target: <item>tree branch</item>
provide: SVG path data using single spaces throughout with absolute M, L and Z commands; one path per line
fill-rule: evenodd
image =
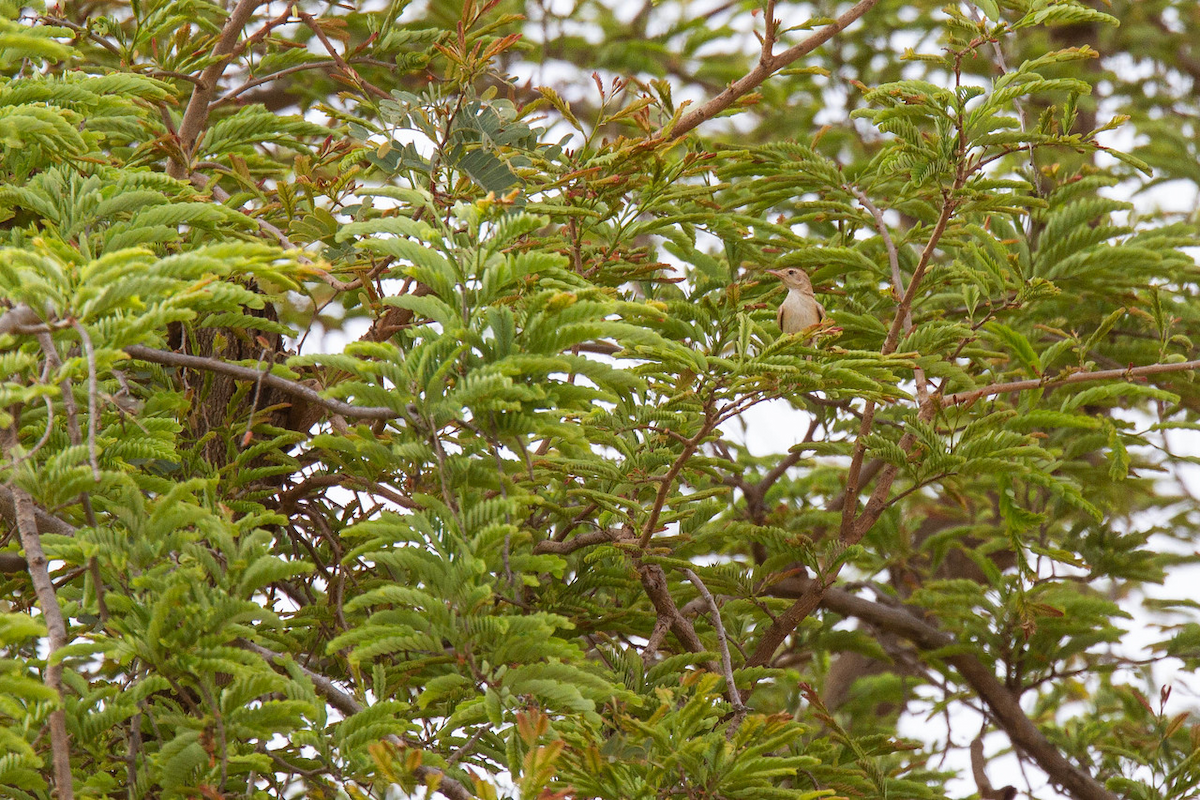
M 318 38 L 329 54 L 346 76 L 371 94 L 382 99 L 392 99 L 390 94 L 362 78 L 356 70 L 338 53 L 321 28 L 318 22 L 310 15 L 296 8 L 296 13 L 300 18 L 313 32 Z
M 970 404 L 986 396 L 1043 388 L 1048 388 L 1079 383 L 1116 379 L 1129 381 L 1134 378 L 1144 376 L 1196 370 L 1200 369 L 1200 359 L 1176 363 L 1159 363 L 1135 367 L 1094 371 L 1085 371 L 1062 374 L 1035 379 L 998 383 L 945 396 L 939 404 L 943 407 Z
M 872 216 L 877 230 L 884 243 L 887 253 L 894 293 L 898 303 L 907 295 L 898 259 L 897 248 L 891 236 L 881 211 L 864 192 L 855 187 L 849 187 L 850 191 L 862 204 Z M 914 367 L 914 379 L 919 407 L 924 408 L 929 401 L 929 389 L 924 370 L 919 367 Z M 904 309 L 903 324 L 903 333 L 908 334 L 913 328 L 911 303 Z
M 88 409 L 87 440 L 89 459 L 93 474 L 93 478 L 98 484 L 101 479 L 96 442 L 96 430 L 99 416 L 97 404 L 98 394 L 98 386 L 96 362 L 93 344 L 85 327 L 75 319 L 71 319 L 71 324 L 80 337 L 85 356 L 88 369 Z
M 703 123 L 715 117 L 738 100 L 755 89 L 774 73 L 811 52 L 856 21 L 878 4 L 879 0 L 861 0 L 831 23 L 796 45 L 776 55 L 769 52 L 774 43 L 774 35 L 764 40 L 764 50 L 758 64 L 746 75 L 729 86 L 721 93 L 685 115 L 672 127 L 660 130 L 658 135 L 673 139 L 681 137 Z
M 196 143 L 207 124 L 211 102 L 216 91 L 218 83 L 225 69 L 238 50 L 238 39 L 255 11 L 266 0 L 240 0 L 229 15 L 211 55 L 216 60 L 202 72 L 193 90 L 178 130 L 180 153 L 167 164 L 167 174 L 173 178 L 182 179 L 190 172 L 190 162 Z
M 776 650 L 799 623 L 814 611 L 820 604 L 824 589 L 833 585 L 834 577 L 830 577 L 823 581 L 809 581 L 807 592 L 801 592 L 798 598 L 791 606 L 773 620 L 771 625 L 764 633 L 754 651 L 746 663 L 747 667 L 764 665 L 770 662 Z M 860 475 L 864 483 L 870 481 L 886 464 L 880 459 L 876 458 L 867 463 L 861 470 Z M 827 502 L 826 509 L 830 511 L 836 511 L 844 505 L 847 494 L 845 490 Z M 813 534 L 814 540 L 820 534 Z
M 886 508 L 891 486 L 899 470 L 898 466 L 874 459 L 863 467 L 864 441 L 874 420 L 875 403 L 868 401 L 863 416 L 859 436 L 852 459 L 845 490 L 830 503 L 830 511 L 841 505 L 843 513 L 839 536 L 840 545 L 857 544 Z M 782 614 L 778 616 L 764 633 L 751 657 L 746 666 L 756 666 L 768 663 L 773 656 L 775 650 L 798 625 L 821 604 L 824 594 L 836 581 L 841 564 L 817 581 L 811 581 L 806 591 Z M 857 498 L 862 487 L 869 481 L 879 471 L 878 482 L 862 512 L 855 516 Z M 917 438 L 911 432 L 903 435 L 897 445 L 906 453 L 910 452 Z M 927 404 L 921 411 L 922 418 L 933 416 L 934 404 Z
M 57 655 L 68 643 L 67 629 L 49 573 L 48 561 L 41 545 L 36 515 L 36 507 L 31 496 L 15 483 L 10 483 L 5 489 L 10 494 L 15 522 L 40 610 L 48 632 L 48 646 L 44 682 L 59 698 L 59 706 L 48 717 L 51 744 L 55 794 L 59 800 L 73 800 L 73 783 L 70 759 L 70 742 L 66 724 L 65 695 L 62 680 L 63 666 Z M 18 443 L 16 422 L 12 427 L 5 429 L 0 435 L 5 450 L 12 454 Z
M 652 509 L 638 542 L 638 547 L 644 550 L 648 545 L 656 530 L 662 511 L 675 479 L 686 463 L 695 453 L 704 439 L 710 434 L 717 424 L 707 412 L 705 422 L 695 436 L 683 440 L 684 447 L 663 477 L 659 478 L 660 484 Z
M 855 544 L 876 520 L 883 507 L 878 501 L 881 494 L 884 502 L 898 468 L 894 465 L 887 465 L 871 498 L 877 507 L 868 506 L 861 514 L 856 514 L 858 498 L 862 485 L 859 481 L 861 468 L 866 449 L 866 437 L 871 433 L 876 407 L 874 401 L 867 401 L 847 476 L 846 495 L 839 538 L 845 544 Z M 953 196 L 947 195 L 943 199 L 941 212 L 909 283 L 900 301 L 894 318 L 881 350 L 882 355 L 889 355 L 896 350 L 906 319 L 910 320 L 911 306 L 936 248 L 947 228 L 956 206 Z M 906 453 L 915 440 L 909 433 L 901 442 L 901 447 Z M 931 413 L 931 407 L 925 406 L 922 413 Z M 955 191 L 960 187 L 956 180 Z
M 533 554 L 540 554 L 549 553 L 566 555 L 584 547 L 611 541 L 613 537 L 608 530 L 596 530 L 586 533 L 582 533 L 568 541 L 559 541 L 548 539 L 537 543 L 532 550 Z
M 1169 364 L 1158 364 L 1122 369 L 1072 373 L 1066 376 L 1001 383 L 947 396 L 940 403 L 944 406 L 965 404 L 989 395 L 1076 383 L 1113 379 L 1129 379 L 1140 376 L 1200 369 L 1200 360 Z M 768 663 L 778 647 L 798 624 L 821 605 L 823 596 L 833 584 L 836 574 L 821 581 L 809 580 L 791 607 L 777 617 L 763 635 L 746 665 L 757 666 Z M 842 533 L 843 541 L 848 544 L 858 542 L 887 506 L 890 488 L 899 470 L 895 464 L 885 464 L 876 458 L 870 467 L 859 472 L 863 483 L 871 479 L 871 473 L 881 470 L 878 483 L 863 510 Z M 907 453 L 916 439 L 911 434 L 906 434 L 898 444 Z M 852 502 L 849 481 L 846 492 L 836 498 L 848 505 Z M 931 403 L 922 413 L 931 416 L 934 407 Z
M 748 711 L 737 688 L 734 675 L 727 637 L 719 609 L 714 597 L 698 575 L 690 568 L 682 571 L 704 599 L 711 614 L 713 625 L 717 635 L 720 649 L 722 673 L 727 683 L 726 693 L 734 710 L 734 719 L 731 725 L 732 731 Z
M 348 717 L 362 712 L 365 707 L 329 678 L 307 668 L 295 661 L 244 638 L 238 638 L 234 643 L 241 648 L 258 655 L 273 666 L 286 670 L 285 664 L 289 662 L 312 682 L 315 689 L 333 707 Z M 474 796 L 463 784 L 435 768 L 420 764 L 413 771 L 416 776 L 425 782 L 437 782 L 437 791 L 454 800 L 473 800 Z M 392 734 L 385 737 L 393 744 L 401 747 L 420 750 L 420 746 Z
M 689 620 L 682 615 L 671 596 L 666 576 L 661 567 L 655 564 L 638 563 L 638 570 L 642 585 L 655 608 L 660 621 L 664 619 L 672 631 L 688 651 L 695 653 L 704 652 L 706 649 Z M 719 668 L 711 662 L 708 666 L 710 671 L 717 672 Z
M 63 520 L 35 506 L 34 513 L 36 528 L 39 533 L 52 533 L 57 535 L 70 537 L 76 535 L 76 528 Z M 0 515 L 15 528 L 17 523 L 15 496 L 11 487 L 0 485 Z
M 827 590 L 831 587 L 836 578 L 836 573 L 821 580 L 806 580 L 805 587 L 793 604 L 775 619 L 771 625 L 763 634 L 750 657 L 746 661 L 746 668 L 766 665 L 770 662 L 778 648 L 797 626 L 820 606 Z
M 990 669 L 972 653 L 964 652 L 955 638 L 916 616 L 914 610 L 890 606 L 864 599 L 840 589 L 827 588 L 822 591 L 821 605 L 842 616 L 854 617 L 874 626 L 905 638 L 924 651 L 949 650 L 938 658 L 953 666 L 983 701 L 1014 744 L 1030 756 L 1055 783 L 1079 800 L 1116 800 L 1116 796 L 1103 787 L 1098 781 L 1068 761 L 1032 722 L 1021 708 L 1018 697 L 1001 683 Z M 788 582 L 798 586 L 801 597 L 811 594 L 810 584 L 817 582 L 797 576 Z M 774 587 L 786 593 L 786 585 Z
M 221 373 L 243 380 L 256 381 L 322 407 L 333 413 L 356 419 L 375 420 L 388 420 L 402 417 L 403 413 L 384 407 L 359 407 L 342 401 L 326 398 L 312 388 L 258 369 L 233 364 L 217 359 L 159 350 L 139 345 L 125 347 L 125 352 L 133 358 L 153 363 Z

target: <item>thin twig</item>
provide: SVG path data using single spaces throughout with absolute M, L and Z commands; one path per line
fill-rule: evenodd
M 119 48 L 100 35 L 95 33 L 85 26 L 62 18 L 44 15 L 39 17 L 39 21 L 51 25 L 65 27 L 84 35 L 93 42 L 101 46 L 113 55 L 123 59 L 124 55 Z
M 764 13 L 765 23 L 764 34 L 762 38 L 762 47 L 761 52 L 762 56 L 768 59 L 772 58 L 778 30 L 778 21 L 775 17 L 775 0 L 767 0 Z
M 796 45 L 776 55 L 763 54 L 758 64 L 746 75 L 729 86 L 721 93 L 685 115 L 674 125 L 659 131 L 658 135 L 671 139 L 677 139 L 703 123 L 715 117 L 755 89 L 774 73 L 811 52 L 851 25 L 878 4 L 879 0 L 861 0 L 834 21 Z
M 649 667 L 652 660 L 657 651 L 661 646 L 663 640 L 670 627 L 668 622 L 665 617 L 660 616 L 656 618 L 654 626 L 645 646 L 642 653 L 642 661 L 644 667 Z
M 909 284 L 900 301 L 898 309 L 881 351 L 884 356 L 894 353 L 907 320 L 911 327 L 911 307 L 934 253 L 942 238 L 957 207 L 956 199 L 950 194 L 944 198 L 941 212 L 928 241 L 922 252 Z M 962 187 L 957 180 L 952 191 L 956 192 Z
M 212 102 L 211 107 L 216 107 L 229 102 L 248 90 L 293 73 L 336 65 L 335 61 L 331 58 L 292 66 L 267 75 L 254 78 L 248 80 L 240 86 L 230 90 Z
M 871 214 L 887 252 L 894 294 L 897 301 L 901 303 L 906 294 L 898 257 L 898 251 L 884 219 L 882 211 L 874 204 L 866 194 L 856 187 L 849 187 L 851 192 Z M 923 408 L 928 404 L 929 398 L 928 384 L 924 371 L 921 367 L 914 367 L 914 378 L 919 407 Z M 913 327 L 911 308 L 911 304 L 905 309 L 903 321 L 903 332 L 908 335 Z
M 427 418 L 422 417 L 417 407 L 410 403 L 406 408 L 408 421 L 418 430 L 425 429 L 437 462 L 441 490 L 443 499 L 461 533 L 465 535 L 466 531 L 456 498 L 452 492 L 449 471 L 447 465 L 447 456 L 441 443 L 439 431 L 435 426 L 432 414 Z
M 261 392 L 263 383 L 262 376 L 267 374 L 267 370 L 263 370 L 262 366 L 268 352 L 267 348 L 262 348 L 256 367 L 259 375 L 255 382 L 255 388 L 242 439 L 242 447 L 247 447 L 251 440 L 255 417 L 261 397 Z
M 1095 371 L 1084 371 L 1048 376 L 1037 379 L 1031 379 L 993 384 L 975 389 L 947 395 L 940 402 L 941 407 L 969 404 L 987 396 L 1043 388 L 1048 388 L 1079 383 L 1116 379 L 1129 381 L 1137 377 L 1187 371 L 1200 370 L 1200 359 L 1176 363 L 1159 363 L 1141 366 Z
M 127 742 L 127 751 L 124 758 L 126 765 L 126 784 L 131 798 L 134 793 L 136 784 L 138 759 L 142 749 L 141 727 L 142 721 L 142 713 L 140 710 L 129 719 Z
M 871 214 L 874 220 L 876 228 L 884 243 L 888 258 L 892 281 L 895 300 L 899 302 L 905 294 L 902 275 L 898 259 L 898 252 L 885 221 L 882 212 L 870 199 L 866 194 L 856 187 L 849 187 L 851 192 Z M 905 322 L 907 328 L 911 329 L 911 309 Z
M 713 625 L 717 635 L 720 651 L 722 672 L 727 683 L 727 695 L 735 712 L 733 729 L 747 711 L 736 685 L 728 644 L 728 640 L 718 606 L 712 594 L 697 574 L 692 569 L 683 569 L 684 573 L 688 579 L 699 592 L 706 602 L 710 611 Z
M 341 486 L 356 492 L 366 490 L 376 493 L 403 508 L 416 510 L 420 506 L 407 497 L 386 486 L 362 477 L 335 473 L 322 473 L 308 476 L 294 486 L 279 492 L 276 499 L 276 508 L 280 513 L 289 514 L 293 511 L 296 503 L 311 492 L 332 486 Z
M 656 530 L 660 516 L 675 479 L 702 442 L 712 431 L 716 427 L 717 421 L 713 419 L 711 414 L 706 414 L 706 419 L 700 430 L 691 438 L 684 440 L 684 447 L 669 468 L 666 474 L 658 478 L 660 486 L 650 513 L 638 542 L 639 548 L 646 548 Z
M 990 42 L 995 57 L 994 64 L 998 69 L 1001 76 L 1009 75 L 1009 68 L 1000 41 L 991 37 Z M 1029 128 L 1027 111 L 1021 97 L 1014 97 L 1012 101 L 1018 117 L 1019 129 L 1022 133 L 1028 132 Z M 1030 167 L 1036 175 L 1037 165 L 1034 142 L 1030 141 L 1024 147 L 1028 154 Z M 966 8 L 973 18 L 982 28 L 986 23 L 978 8 L 972 3 L 967 3 Z M 1027 236 L 1031 235 L 1034 216 L 1026 213 L 1024 223 L 1024 231 Z M 1006 147 L 1002 152 L 1001 157 L 1009 155 L 1013 151 Z M 1063 131 L 1069 134 L 1071 131 Z
M 875 518 L 869 516 L 866 509 L 860 514 L 856 514 L 858 498 L 861 487 L 860 472 L 866 449 L 866 440 L 872 429 L 876 408 L 873 400 L 866 403 L 847 474 L 846 495 L 839 539 L 846 544 L 852 544 L 862 537 L 862 531 L 874 524 Z M 901 299 L 891 326 L 881 350 L 882 355 L 889 355 L 895 351 L 915 296 L 934 253 L 949 223 L 956 205 L 952 196 L 945 196 L 938 220 L 922 253 L 911 280 Z M 898 468 L 890 464 L 884 471 L 877 488 L 883 487 L 883 493 L 887 492 Z
M 218 790 L 223 791 L 228 778 L 228 742 L 225 730 L 224 718 L 220 707 L 216 702 L 206 685 L 206 681 L 197 681 L 196 685 L 209 709 L 214 722 L 217 734 L 217 744 L 220 750 L 221 758 L 221 769 Z
M 1117 800 L 1115 796 L 1095 779 L 1074 765 L 1045 737 L 1024 712 L 1014 691 L 1004 686 L 989 667 L 951 635 L 923 620 L 910 608 L 890 606 L 864 599 L 842 589 L 828 588 L 821 592 L 821 606 L 843 616 L 854 617 L 876 627 L 905 638 L 924 651 L 941 651 L 940 659 L 954 667 L 986 705 L 997 724 L 1005 730 L 1013 743 L 1032 758 L 1052 779 L 1072 796 L 1081 800 Z M 818 582 L 798 577 L 795 581 L 802 596 L 810 593 L 809 584 Z
M 489 726 L 481 724 L 466 742 L 465 742 L 447 757 L 445 763 L 447 767 L 453 766 L 474 746 L 483 735 L 489 731 Z
M 30 450 L 18 459 L 13 459 L 14 466 L 31 458 L 48 442 L 53 430 L 54 416 L 54 411 L 53 402 L 49 396 L 43 396 L 42 398 L 46 407 L 47 417 L 46 426 L 42 435 Z
M 83 325 L 73 318 L 70 321 L 72 326 L 80 336 L 86 358 L 88 369 L 88 414 L 87 437 L 89 459 L 93 474 L 93 479 L 98 483 L 101 479 L 96 444 L 96 438 L 98 385 L 95 355 L 92 340 Z
M 315 34 L 338 66 L 348 77 L 370 93 L 381 99 L 391 99 L 391 95 L 363 78 L 359 74 L 335 49 L 313 16 L 297 8 L 296 12 L 299 17 Z
M 260 229 L 269 234 L 286 250 L 297 251 L 300 263 L 309 264 L 310 260 L 302 253 L 301 249 L 290 241 L 284 232 L 274 225 L 258 217 L 246 214 Z M 209 192 L 217 202 L 223 204 L 230 200 L 231 196 L 228 192 L 216 185 L 209 185 L 209 180 L 202 175 L 193 172 L 189 177 L 189 181 L 200 190 Z

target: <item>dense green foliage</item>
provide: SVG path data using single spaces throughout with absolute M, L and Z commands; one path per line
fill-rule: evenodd
M 1006 797 L 1006 783 L 1031 796 L 1187 798 L 1200 787 L 1200 728 L 1190 722 L 1175 671 L 1200 665 L 1200 620 L 1185 590 L 1200 505 L 1182 480 L 1200 413 L 1195 209 L 1156 209 L 1152 187 L 1196 195 L 1200 18 L 1185 0 L 780 3 L 659 1 L 613 15 L 606 0 L 354 4 L 67 1 L 53 8 L 0 5 L 0 694 L 0 797 L 389 797 L 390 787 L 435 786 L 449 797 L 628 798 Z M 831 319 L 809 335 L 779 335 L 777 266 L 806 269 Z M 841 15 L 850 27 L 777 63 L 771 61 Z M 736 83 L 769 61 L 759 84 Z M 707 104 L 733 83 L 731 104 Z

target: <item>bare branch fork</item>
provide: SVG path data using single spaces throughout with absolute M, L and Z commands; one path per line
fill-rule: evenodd
M 167 165 L 168 176 L 181 180 L 190 173 L 189 164 L 195 146 L 208 122 L 209 112 L 220 80 L 229 63 L 250 44 L 265 37 L 271 29 L 283 23 L 291 13 L 290 4 L 279 18 L 271 21 L 244 43 L 239 43 L 239 39 L 254 13 L 266 0 L 240 0 L 229 14 L 211 54 L 214 60 L 201 74 L 192 92 L 177 133 L 180 151 Z
M 670 593 L 666 576 L 661 566 L 654 564 L 648 564 L 635 559 L 641 584 L 655 609 L 659 621 L 664 621 L 669 628 L 690 652 L 698 653 L 706 650 L 690 621 L 680 612 Z M 711 671 L 718 671 L 717 665 L 711 662 L 705 666 Z

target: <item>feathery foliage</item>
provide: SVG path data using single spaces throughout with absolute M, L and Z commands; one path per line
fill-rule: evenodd
M 616 15 L 609 1 L 462 0 L 430 4 L 100 3 L 0 8 L 0 591 L 0 797 L 396 796 L 591 798 L 1045 797 L 1186 799 L 1200 786 L 1200 736 L 1172 670 L 1197 664 L 1200 624 L 1186 588 L 1200 507 L 1185 481 L 1200 412 L 1195 209 L 1156 207 L 1162 185 L 1197 193 L 1193 43 L 1198 20 L 1183 0 L 979 0 L 973 3 L 730 3 L 711 13 L 671 0 Z M 818 330 L 782 336 L 774 322 L 778 266 L 805 269 L 829 315 Z

